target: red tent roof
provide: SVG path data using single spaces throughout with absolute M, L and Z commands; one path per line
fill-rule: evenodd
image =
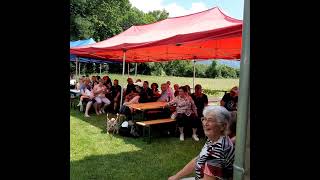
M 230 17 L 221 12 L 219 8 L 216 7 L 202 12 L 184 16 L 166 19 L 155 23 L 139 26 L 133 26 L 118 35 L 103 41 L 89 45 L 70 48 L 70 53 L 80 56 L 107 59 L 117 61 L 122 61 L 123 54 L 123 50 L 126 50 L 126 62 L 151 62 L 176 60 L 185 59 L 183 60 L 200 59 L 239 59 L 241 51 L 242 25 L 242 20 L 238 20 Z

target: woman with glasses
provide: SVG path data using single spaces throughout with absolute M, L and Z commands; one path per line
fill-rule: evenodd
M 198 156 L 191 160 L 186 166 L 173 176 L 169 177 L 168 180 L 178 180 L 195 172 L 196 177 L 192 179 L 215 180 L 228 180 L 232 179 L 233 173 L 234 152 L 234 148 L 233 144 L 230 139 L 226 134 L 228 125 L 231 117 L 230 112 L 225 108 L 221 106 L 206 106 L 203 112 L 204 117 L 201 119 L 205 134 L 208 138 L 206 142 Z
M 184 86 L 183 86 L 179 88 L 179 95 L 172 100 L 172 101 L 168 103 L 168 106 L 171 106 L 176 105 L 176 116 L 175 118 L 177 122 L 178 128 L 179 126 L 180 136 L 180 140 L 184 142 L 184 128 L 187 124 L 187 123 L 191 125 L 193 133 L 192 137 L 195 141 L 199 141 L 199 139 L 196 133 L 197 129 L 197 125 L 196 118 L 198 117 L 197 108 L 194 103 L 194 102 L 191 97 L 187 94 L 188 92 L 186 87 Z

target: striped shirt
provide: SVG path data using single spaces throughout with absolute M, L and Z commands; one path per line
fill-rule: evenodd
M 221 136 L 216 142 L 212 142 L 212 141 L 208 139 L 197 158 L 196 157 L 196 162 L 195 169 L 196 175 L 195 179 L 197 180 L 203 178 L 205 173 L 209 176 L 214 176 L 218 179 L 221 180 L 225 180 L 231 177 L 232 177 L 233 170 L 234 154 L 234 148 L 233 144 L 228 136 Z

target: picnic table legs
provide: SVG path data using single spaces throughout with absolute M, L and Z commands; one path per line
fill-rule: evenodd
M 150 144 L 151 142 L 151 126 L 143 126 L 143 140 L 144 142 L 147 137 L 147 143 Z M 148 128 L 148 137 L 145 136 L 145 129 Z
M 149 138 L 148 136 L 148 142 L 150 145 L 151 141 L 151 126 L 148 126 L 149 131 L 148 134 Z

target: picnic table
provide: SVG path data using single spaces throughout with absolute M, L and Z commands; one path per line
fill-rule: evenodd
M 127 105 L 127 106 L 137 110 L 143 111 L 146 110 L 154 109 L 165 108 L 165 107 L 167 103 L 168 102 L 149 102 L 145 103 L 140 103 Z
M 145 137 L 145 128 L 148 128 L 148 143 L 152 142 L 151 141 L 151 125 L 163 124 L 166 123 L 174 122 L 176 121 L 170 118 L 159 119 L 157 118 L 153 120 L 144 120 L 144 115 L 145 111 L 150 110 L 158 109 L 162 109 L 166 108 L 166 106 L 167 102 L 146 102 L 148 103 L 143 103 L 131 104 L 127 106 L 130 107 L 136 110 L 142 111 L 142 121 L 136 122 L 137 125 L 143 126 L 143 137 Z

